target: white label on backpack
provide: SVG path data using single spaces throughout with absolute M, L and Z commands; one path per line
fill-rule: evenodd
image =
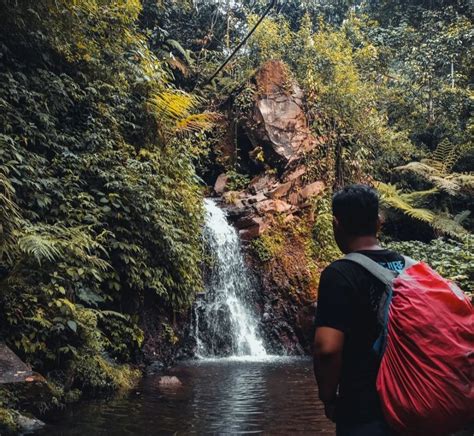
M 457 297 L 461 300 L 465 300 L 465 296 L 463 292 L 459 287 L 459 286 L 452 282 L 448 282 L 450 288 Z

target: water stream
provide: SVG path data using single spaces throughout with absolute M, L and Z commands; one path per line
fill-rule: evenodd
M 251 300 L 253 288 L 242 254 L 239 238 L 235 228 L 228 223 L 224 211 L 211 199 L 205 199 L 206 218 L 204 232 L 204 240 L 211 263 L 210 269 L 206 282 L 206 292 L 203 298 L 197 301 L 194 311 L 194 334 L 197 345 L 197 357 L 221 356 L 226 355 L 263 357 L 267 355 L 263 341 L 258 332 L 258 322 L 252 309 Z

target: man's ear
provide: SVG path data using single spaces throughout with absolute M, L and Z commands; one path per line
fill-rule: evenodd
M 339 227 L 339 223 L 338 219 L 334 216 L 333 217 L 333 226 L 334 228 Z

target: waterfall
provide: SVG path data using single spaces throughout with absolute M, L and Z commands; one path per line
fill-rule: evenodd
M 246 268 L 241 250 L 239 238 L 235 228 L 228 223 L 224 211 L 218 207 L 212 199 L 205 199 L 206 218 L 204 232 L 205 247 L 208 251 L 210 264 L 209 272 L 206 282 L 206 291 L 203 297 L 197 301 L 194 310 L 194 334 L 197 346 L 197 357 L 205 357 L 229 355 L 238 356 L 267 356 L 263 342 L 258 333 L 257 322 L 252 309 L 245 300 L 253 290 L 250 278 Z

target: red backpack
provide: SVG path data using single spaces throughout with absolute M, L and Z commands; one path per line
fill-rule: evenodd
M 344 258 L 360 265 L 385 284 L 386 290 L 380 303 L 378 317 L 383 327 L 381 336 L 374 346 L 381 358 L 376 384 L 386 421 L 396 432 L 406 435 L 444 435 L 461 429 L 474 420 L 474 321 L 472 304 L 457 285 L 445 279 L 424 263 L 405 258 L 405 268 L 398 274 L 381 266 L 368 257 L 357 253 L 351 253 Z

